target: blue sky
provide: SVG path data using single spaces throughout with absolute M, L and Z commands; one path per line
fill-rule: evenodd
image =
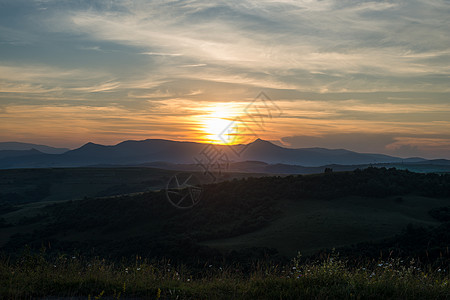
M 378 152 L 401 156 L 450 157 L 450 17 L 450 1 L 439 0 L 421 1 L 336 1 L 330 0 L 274 1 L 21 1 L 0 0 L 0 141 L 24 141 L 71 147 L 77 147 L 88 141 L 111 144 L 127 139 L 163 138 L 181 140 L 203 141 L 204 125 L 219 117 L 227 120 L 239 115 L 260 91 L 264 91 L 277 103 L 283 113 L 267 122 L 267 128 L 258 132 L 261 137 L 291 147 L 313 147 L 345 148 L 365 152 Z

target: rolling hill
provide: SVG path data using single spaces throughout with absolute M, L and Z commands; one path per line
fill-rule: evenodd
M 11 207 L 5 207 L 1 215 L 3 222 L 0 232 L 3 250 L 13 253 L 27 245 L 38 248 L 50 243 L 53 249 L 60 249 L 65 252 L 76 251 L 119 257 L 139 254 L 149 257 L 165 257 L 183 260 L 209 259 L 224 254 L 233 256 L 233 251 L 249 251 L 245 249 L 263 249 L 289 257 L 295 256 L 297 250 L 310 255 L 319 249 L 344 246 L 362 242 L 375 242 L 398 235 L 409 224 L 427 227 L 440 225 L 448 216 L 448 210 L 438 210 L 449 205 L 450 189 L 450 175 L 420 174 L 392 169 L 367 168 L 359 171 L 303 176 L 269 177 L 235 179 L 205 186 L 201 202 L 192 210 L 176 209 L 168 203 L 164 190 L 114 197 L 87 198 L 75 201 L 43 203 L 16 204 Z M 424 247 L 436 246 L 437 240 L 427 240 Z M 437 218 L 428 212 L 437 208 L 441 217 Z M 413 251 L 423 251 L 418 246 Z

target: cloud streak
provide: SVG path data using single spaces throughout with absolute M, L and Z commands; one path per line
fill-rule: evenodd
M 27 132 L 13 120 L 27 120 L 34 109 L 41 108 L 59 121 L 55 111 L 79 114 L 80 121 L 85 116 L 87 126 L 102 128 L 109 140 L 115 131 L 122 139 L 124 132 L 137 139 L 143 132 L 130 128 L 138 124 L 116 117 L 116 110 L 129 121 L 134 116 L 143 124 L 153 124 L 150 120 L 157 119 L 163 130 L 151 127 L 155 135 L 171 132 L 167 137 L 196 140 L 195 133 L 188 128 L 183 136 L 183 120 L 158 119 L 162 113 L 176 117 L 185 114 L 185 122 L 191 126 L 196 109 L 187 112 L 175 104 L 168 113 L 164 108 L 170 103 L 208 107 L 215 104 L 248 102 L 263 89 L 283 106 L 284 116 L 274 122 L 265 134 L 272 140 L 298 135 L 299 130 L 307 132 L 303 136 L 333 136 L 350 145 L 346 134 L 375 134 L 382 137 L 385 132 L 394 132 L 389 149 L 380 139 L 376 139 L 385 151 L 403 151 L 414 149 L 431 153 L 446 153 L 448 144 L 421 137 L 425 134 L 441 134 L 449 129 L 450 111 L 448 105 L 450 69 L 450 18 L 450 2 L 443 0 L 358 1 L 314 0 L 175 1 L 35 1 L 31 3 L 6 0 L 0 15 L 0 100 L 9 121 L 23 129 L 10 126 L 0 139 Z M 108 125 L 101 126 L 91 121 L 88 108 Z M 406 137 L 411 139 L 416 136 L 415 143 L 407 142 Z M 145 109 L 145 118 L 138 117 Z M 53 126 L 64 133 L 62 126 Z M 96 131 L 95 136 L 101 138 L 101 133 Z M 55 125 L 49 118 L 47 123 Z

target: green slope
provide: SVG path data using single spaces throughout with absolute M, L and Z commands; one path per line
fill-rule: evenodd
M 285 201 L 279 206 L 282 213 L 280 217 L 265 227 L 257 231 L 231 238 L 212 240 L 201 243 L 204 245 L 226 251 L 244 249 L 250 247 L 265 247 L 274 248 L 287 257 L 294 257 L 299 250 L 306 255 L 320 249 L 338 247 L 360 242 L 378 240 L 399 234 L 409 223 L 423 226 L 438 225 L 438 221 L 432 218 L 427 212 L 433 208 L 449 205 L 450 199 L 437 199 L 414 196 L 402 197 L 402 202 L 398 202 L 397 197 L 373 198 L 353 196 L 330 200 L 316 199 L 307 199 L 300 201 Z
M 0 217 L 13 226 L 0 228 L 0 241 L 4 251 L 15 253 L 26 245 L 37 249 L 44 245 L 51 245 L 53 250 L 73 251 L 117 257 L 140 255 L 151 257 L 168 257 L 183 260 L 214 259 L 233 250 L 243 250 L 253 247 L 278 250 L 282 254 L 291 257 L 298 251 L 311 253 L 318 249 L 342 246 L 365 241 L 375 241 L 398 234 L 409 224 L 432 226 L 441 224 L 429 215 L 430 209 L 450 206 L 450 175 L 418 174 L 406 171 L 369 168 L 361 171 L 302 176 L 249 178 L 202 186 L 204 190 L 201 202 L 191 210 L 178 210 L 169 204 L 164 191 L 152 191 L 115 197 L 89 198 L 65 202 L 22 204 L 16 210 L 3 213 Z M 256 251 L 264 256 L 264 251 Z

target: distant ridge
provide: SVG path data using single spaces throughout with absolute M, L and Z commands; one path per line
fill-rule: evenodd
M 0 150 L 0 159 L 16 157 L 30 156 L 35 155 L 43 154 L 43 153 L 33 148 L 34 149 L 26 150 Z
M 70 150 L 71 149 L 65 148 L 57 148 L 44 145 L 35 144 L 18 142 L 0 142 L 0 151 L 6 150 L 17 151 L 22 151 L 35 149 L 43 153 L 52 154 L 61 154 L 66 152 Z
M 36 150 L 27 152 L 7 153 L 0 155 L 0 168 L 35 168 L 58 167 L 75 167 L 99 165 L 139 165 L 157 163 L 173 167 L 182 164 L 196 164 L 196 159 L 205 163 L 212 163 L 203 153 L 208 144 L 157 139 L 149 139 L 140 141 L 130 140 L 109 146 L 102 145 L 89 142 L 79 148 L 58 154 L 49 154 Z M 327 165 L 364 165 L 388 163 L 412 163 L 444 165 L 450 165 L 450 160 L 435 160 L 429 161 L 422 158 L 411 158 L 405 159 L 381 154 L 359 153 L 343 149 L 308 148 L 292 149 L 278 146 L 268 141 L 257 139 L 251 143 L 243 145 L 216 145 L 217 149 L 223 152 L 231 163 L 246 162 L 247 167 L 251 161 L 279 166 L 267 167 L 271 169 L 301 170 L 297 167 L 317 167 Z M 251 168 L 255 168 L 254 163 Z

